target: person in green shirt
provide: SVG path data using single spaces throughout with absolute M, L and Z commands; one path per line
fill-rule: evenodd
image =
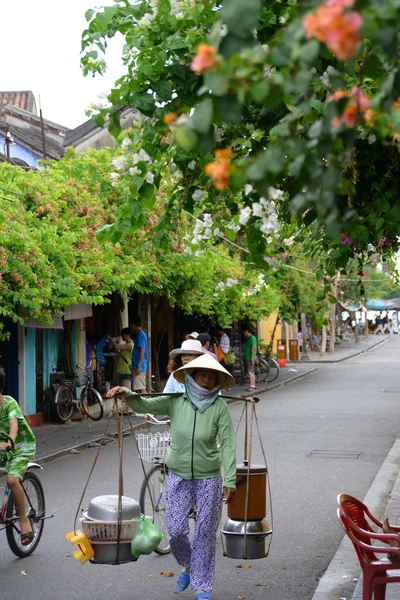
M 11 450 L 10 441 L 0 442 L 0 466 L 6 467 L 7 483 L 13 495 L 18 511 L 19 519 L 21 530 L 21 543 L 25 546 L 29 545 L 32 541 L 34 537 L 31 524 L 26 512 L 25 494 L 20 482 L 23 478 L 30 460 L 34 457 L 36 450 L 36 442 L 33 433 L 25 419 L 21 410 L 17 402 L 10 396 L 3 395 L 3 391 L 5 387 L 6 376 L 4 368 L 0 366 L 0 432 L 6 433 L 13 439 L 15 448 Z
M 191 585 L 196 594 L 196 600 L 210 600 L 214 581 L 216 537 L 222 497 L 227 504 L 234 499 L 236 487 L 236 447 L 235 432 L 228 406 L 219 393 L 221 389 L 229 388 L 234 382 L 232 375 L 208 354 L 203 354 L 175 371 L 174 376 L 178 382 L 185 384 L 185 392 L 180 395 L 166 395 L 145 399 L 122 387 L 115 387 L 107 393 L 108 398 L 124 393 L 128 405 L 138 412 L 169 415 L 171 422 L 171 443 L 166 461 L 169 471 L 166 495 L 166 519 L 172 553 L 183 568 L 177 579 L 176 589 L 179 593 Z M 196 507 L 195 530 L 192 544 L 188 536 L 189 528 L 188 520 L 192 505 Z M 221 477 L 221 465 L 224 470 L 223 483 Z
M 254 367 L 255 363 L 257 359 L 257 339 L 251 332 L 249 324 L 245 323 L 241 327 L 242 334 L 245 338 L 244 351 L 244 360 L 250 383 L 248 390 L 249 391 L 256 389 Z

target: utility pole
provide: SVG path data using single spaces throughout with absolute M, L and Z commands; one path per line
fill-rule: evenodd
M 13 143 L 14 141 L 10 131 L 7 131 L 6 133 L 5 142 L 6 150 L 6 154 L 7 158 L 10 158 L 10 147 Z
M 46 145 L 44 128 L 44 124 L 42 112 L 40 94 L 39 97 L 39 111 L 41 126 L 42 145 L 43 159 L 46 159 Z

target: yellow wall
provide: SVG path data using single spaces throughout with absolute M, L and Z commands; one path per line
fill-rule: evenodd
M 259 342 L 263 344 L 269 344 L 271 340 L 272 333 L 276 322 L 277 314 L 273 312 L 268 318 L 264 320 L 260 320 L 258 324 L 258 328 Z M 273 349 L 273 353 L 277 353 L 277 341 L 281 336 L 281 325 L 278 323 L 275 333 L 274 344 Z

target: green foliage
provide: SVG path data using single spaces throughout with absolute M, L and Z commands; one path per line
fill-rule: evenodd
M 321 267 L 324 275 L 345 270 L 354 257 L 365 263 L 375 251 L 387 257 L 399 249 L 400 213 L 398 206 L 400 111 L 396 103 L 400 93 L 397 34 L 398 0 L 358 0 L 355 5 L 363 20 L 362 40 L 349 60 L 338 60 L 324 43 L 306 37 L 302 19 L 322 2 L 303 3 L 286 0 L 226 0 L 222 2 L 187 0 L 160 0 L 156 3 L 140 0 L 133 3 L 116 1 L 111 7 L 87 13 L 88 24 L 82 43 L 84 71 L 96 73 L 103 67 L 99 55 L 106 50 L 107 39 L 120 32 L 125 38 L 123 61 L 127 71 L 110 93 L 111 110 L 99 109 L 96 118 L 101 122 L 111 114 L 112 133 L 118 134 L 116 123 L 121 106 L 135 106 L 146 116 L 130 138 L 127 159 L 142 149 L 152 158 L 140 168 L 144 177 L 151 171 L 157 191 L 173 168 L 183 174 L 165 203 L 156 228 L 156 238 L 162 247 L 172 228 L 179 228 L 181 208 L 200 214 L 205 210 L 219 216 L 221 228 L 229 239 L 235 238 L 232 222 L 240 228 L 241 241 L 248 239 L 249 261 L 261 266 L 265 257 L 273 258 L 281 242 L 275 230 L 272 245 L 263 227 L 269 215 L 253 215 L 244 226 L 238 223 L 241 211 L 260 201 L 272 187 L 283 190 L 275 208 L 283 237 L 288 227 L 307 233 L 309 244 L 305 249 Z M 142 226 L 149 190 L 134 177 L 129 184 L 122 178 L 128 198 L 108 236 Z M 204 172 L 205 165 L 213 161 L 213 148 L 232 148 L 233 154 L 229 167 L 229 188 L 216 190 Z M 361 110 L 351 126 L 342 119 L 351 104 L 348 97 L 337 102 L 328 101 L 335 91 L 344 89 L 348 96 L 356 87 L 369 101 L 374 116 L 368 120 Z M 207 42 L 215 49 L 215 59 L 201 77 L 189 68 L 200 43 Z M 194 206 L 191 195 L 196 189 L 205 192 L 203 199 Z M 175 112 L 179 119 L 167 127 L 162 117 Z M 245 185 L 253 189 L 244 194 Z M 266 269 L 273 278 L 275 271 Z
M 126 209 L 124 187 L 116 183 L 119 174 L 111 171 L 125 162 L 119 149 L 92 150 L 78 155 L 69 149 L 59 162 L 48 162 L 42 171 L 26 171 L 3 162 L 0 166 L 0 179 L 2 187 L 8 190 L 0 202 L 0 338 L 5 336 L 4 321 L 9 318 L 22 324 L 24 317 L 32 316 L 44 323 L 51 323 L 51 316 L 78 302 L 97 304 L 108 302 L 112 293 L 144 293 L 167 298 L 170 304 L 192 314 L 216 315 L 226 325 L 247 313 L 257 317 L 270 314 L 277 307 L 279 296 L 274 290 L 264 287 L 248 296 L 249 289 L 257 284 L 257 273 L 248 274 L 243 266 L 221 248 L 218 254 L 210 252 L 196 256 L 192 253 L 184 253 L 171 223 L 170 235 L 163 239 L 155 228 L 163 209 L 163 192 L 157 200 L 154 194 L 154 185 L 145 181 L 143 177 L 137 177 L 134 186 L 144 188 L 148 203 L 136 213 L 141 227 L 130 236 L 121 236 L 121 230 L 111 228 L 118 214 L 122 215 Z M 141 154 L 137 164 L 146 170 L 149 163 L 146 155 Z M 239 282 L 232 287 L 217 284 L 231 280 Z M 181 223 L 186 232 L 190 229 L 187 218 Z M 126 224 L 125 233 L 132 232 L 130 218 Z M 247 282 L 245 287 L 238 283 L 245 278 Z

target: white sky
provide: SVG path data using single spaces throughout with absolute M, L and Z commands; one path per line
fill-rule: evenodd
M 111 89 L 113 82 L 123 73 L 121 63 L 122 38 L 110 44 L 106 57 L 108 66 L 107 73 L 102 77 L 83 77 L 80 67 L 80 44 L 81 34 L 86 26 L 85 13 L 87 9 L 105 5 L 113 5 L 113 0 L 68 0 L 64 2 L 57 0 L 0 0 L 1 44 L 0 75 L 0 91 L 33 90 L 39 110 L 39 94 L 44 117 L 71 128 L 78 126 L 86 120 L 85 110 L 92 102 L 96 102 L 98 93 Z

